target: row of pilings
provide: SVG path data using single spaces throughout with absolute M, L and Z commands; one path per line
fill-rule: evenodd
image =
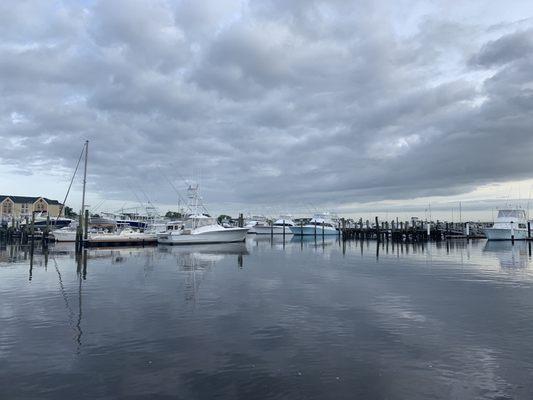
M 428 222 L 418 221 L 414 222 L 393 220 L 391 221 L 380 221 L 376 216 L 373 225 L 368 219 L 364 224 L 362 218 L 357 222 L 351 222 L 341 219 L 339 223 L 339 229 L 342 233 L 342 239 L 374 239 L 380 241 L 410 241 L 414 242 L 427 241 L 440 241 L 451 238 L 485 238 L 482 229 L 484 224 L 476 224 L 468 222 L 464 223 L 451 223 L 439 221 L 433 222 Z
M 37 228 L 35 225 L 35 214 L 32 214 L 32 218 L 26 217 L 23 223 L 14 219 L 14 218 L 6 224 L 0 226 L 0 242 L 14 243 L 18 243 L 26 245 L 40 244 L 44 248 L 48 247 L 50 240 L 51 225 L 50 217 L 47 217 L 46 224 L 44 227 Z

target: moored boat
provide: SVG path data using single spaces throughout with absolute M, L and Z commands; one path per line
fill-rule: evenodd
M 180 229 L 176 229 L 157 234 L 157 242 L 163 244 L 195 244 L 218 243 L 224 243 L 241 242 L 245 241 L 246 235 L 248 228 L 227 228 L 222 226 L 217 223 L 215 218 L 203 215 L 190 215 Z
M 58 242 L 75 242 L 76 240 L 76 236 L 77 230 L 75 226 L 68 226 L 63 228 L 54 230 L 51 232 L 55 241 Z
M 294 226 L 290 227 L 291 232 L 295 235 L 300 236 L 315 236 L 338 235 L 339 231 L 336 229 L 335 225 L 328 213 L 322 214 L 316 214 L 307 224 L 298 226 Z
M 259 235 L 264 235 L 268 234 L 281 235 L 285 234 L 287 235 L 292 234 L 291 227 L 294 227 L 295 225 L 290 216 L 280 216 L 277 220 L 272 223 L 272 225 L 267 225 L 255 226 L 255 233 Z
M 189 208 L 192 212 L 178 229 L 169 230 L 157 234 L 157 242 L 163 244 L 195 244 L 245 242 L 248 227 L 241 228 L 229 227 L 225 227 L 219 224 L 215 218 L 200 212 L 200 209 L 205 209 L 198 194 L 198 185 L 189 185 L 188 192 L 190 203 Z
M 109 233 L 105 232 L 97 233 L 90 233 L 85 243 L 88 247 L 101 246 L 130 245 L 137 245 L 155 243 L 157 242 L 157 235 L 154 233 L 149 233 L 136 231 L 130 228 L 125 228 L 119 232 Z
M 492 227 L 485 228 L 484 232 L 488 240 L 524 240 L 528 238 L 527 221 L 526 213 L 523 209 L 516 208 L 499 209 L 497 217 Z
M 246 219 L 245 227 L 248 228 L 247 234 L 256 234 L 257 232 L 257 228 L 259 228 L 269 226 L 267 222 L 267 221 L 266 217 L 262 216 L 253 216 L 251 217 Z

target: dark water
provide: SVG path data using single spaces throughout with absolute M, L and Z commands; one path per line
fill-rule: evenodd
M 377 246 L 375 242 L 305 242 L 271 243 L 268 238 L 243 244 L 88 251 L 86 262 L 77 259 L 68 246 L 57 246 L 45 254 L 36 249 L 32 263 L 27 249 L 9 246 L 0 248 L 0 399 L 437 399 L 533 399 L 533 271 L 528 243 L 453 242 L 448 244 Z

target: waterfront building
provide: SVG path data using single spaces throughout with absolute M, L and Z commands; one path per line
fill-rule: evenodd
M 0 195 L 0 219 L 6 219 L 15 218 L 17 219 L 27 217 L 25 216 L 31 217 L 33 212 L 46 213 L 51 217 L 57 217 L 61 211 L 61 216 L 64 216 L 64 210 L 61 209 L 62 205 L 59 201 L 50 199 L 43 197 L 19 196 L 4 195 Z

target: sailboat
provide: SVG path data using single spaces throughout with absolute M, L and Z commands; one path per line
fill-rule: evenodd
M 84 171 L 83 180 L 82 203 L 80 216 L 83 217 L 85 210 L 85 204 L 86 182 L 87 173 L 88 153 L 89 141 L 86 140 L 79 158 L 73 175 L 59 213 L 55 221 L 55 225 L 58 226 L 58 222 L 61 218 L 60 217 L 64 207 L 82 158 L 84 155 Z M 51 232 L 55 241 L 64 242 L 75 242 L 78 228 L 77 224 L 73 223 L 75 221 L 73 221 L 67 226 L 63 225 L 62 229 L 56 229 Z
M 161 244 L 193 244 L 222 243 L 243 242 L 246 238 L 246 234 L 249 228 L 228 228 L 218 224 L 217 219 L 202 211 L 206 211 L 198 192 L 199 189 L 197 184 L 189 184 L 187 189 L 189 200 L 189 209 L 191 212 L 187 217 L 179 229 L 175 229 L 164 232 L 157 235 L 157 241 Z

